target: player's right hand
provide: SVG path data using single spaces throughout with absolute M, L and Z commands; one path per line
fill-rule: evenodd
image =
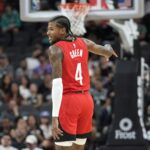
M 63 135 L 63 131 L 59 129 L 59 126 L 58 117 L 52 117 L 52 135 L 54 139 L 54 140 L 58 140 L 61 138 L 59 137 Z
M 104 47 L 111 53 L 107 53 L 107 55 L 105 57 L 108 62 L 109 60 L 109 59 L 112 55 L 116 57 L 118 57 L 118 56 L 111 46 L 110 44 L 105 44 Z

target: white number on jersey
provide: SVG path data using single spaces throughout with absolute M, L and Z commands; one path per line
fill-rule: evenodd
M 82 72 L 81 63 L 78 63 L 76 68 L 75 79 L 75 80 L 80 82 L 80 85 L 83 85 L 82 79 L 83 81 Z

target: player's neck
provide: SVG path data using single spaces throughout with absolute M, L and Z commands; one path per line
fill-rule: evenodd
M 64 40 L 69 41 L 73 41 L 77 38 L 73 35 L 68 33 L 69 34 L 67 34 L 61 39 Z

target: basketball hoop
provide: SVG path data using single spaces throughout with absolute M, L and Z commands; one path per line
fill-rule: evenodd
M 73 33 L 74 34 L 80 36 L 78 35 L 82 35 L 86 33 L 86 31 L 84 25 L 85 16 L 86 16 L 90 8 L 90 5 L 86 3 L 67 3 L 63 4 L 60 4 L 60 10 L 62 11 L 63 15 L 65 15 L 70 20 L 71 24 L 71 29 Z

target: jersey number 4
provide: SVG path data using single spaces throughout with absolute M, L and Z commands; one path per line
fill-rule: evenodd
M 80 85 L 83 85 L 83 81 L 82 72 L 81 63 L 78 63 L 76 68 L 75 79 L 77 81 L 79 81 Z

